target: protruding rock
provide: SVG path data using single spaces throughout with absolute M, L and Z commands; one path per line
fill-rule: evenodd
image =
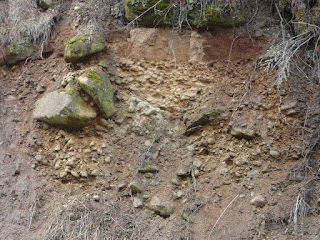
M 65 46 L 64 60 L 69 63 L 70 62 L 75 62 L 87 56 L 101 51 L 106 47 L 106 43 L 104 38 L 102 34 L 92 34 L 92 35 L 73 38 L 67 41 L 66 48 Z
M 186 128 L 185 135 L 189 136 L 201 129 L 203 126 L 208 125 L 219 126 L 225 122 L 228 118 L 229 117 L 227 113 L 222 110 L 206 105 L 205 105 L 195 110 L 197 111 L 191 113 L 187 113 L 184 117 L 186 124 Z
M 246 129 L 237 127 L 233 127 L 231 130 L 231 135 L 237 138 L 250 140 L 254 138 L 256 134 L 254 133 L 256 132 L 250 129 Z
M 265 206 L 267 202 L 265 198 L 261 195 L 259 195 L 255 197 L 250 201 L 250 204 L 258 207 L 262 207 L 261 208 Z
M 4 58 L 7 64 L 12 65 L 13 65 L 21 61 L 26 59 L 32 55 L 34 51 L 34 47 L 31 41 L 28 37 L 24 37 L 19 39 L 19 38 L 9 45 L 5 47 L 4 52 Z
M 73 129 L 74 128 L 81 128 L 90 124 L 91 124 L 92 120 L 96 117 L 96 113 L 94 109 L 90 107 L 87 103 L 83 101 L 76 91 L 74 92 L 63 92 L 55 91 L 45 95 L 40 99 L 36 102 L 36 106 L 33 114 L 33 118 L 46 122 L 46 123 L 59 126 Z
M 153 196 L 150 201 L 147 207 L 152 210 L 156 213 L 163 217 L 168 217 L 174 212 L 174 208 L 171 202 L 157 196 Z
M 78 80 L 82 89 L 91 96 L 98 106 L 100 110 L 103 117 L 107 119 L 111 117 L 116 111 L 113 102 L 114 90 L 110 82 L 107 74 L 99 67 L 94 68 L 86 69 L 84 74 L 80 76 Z

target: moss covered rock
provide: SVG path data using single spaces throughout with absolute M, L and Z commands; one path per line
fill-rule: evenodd
M 246 17 L 244 13 L 240 11 L 240 7 L 236 1 L 226 4 L 224 1 L 220 2 L 213 6 L 208 7 L 204 10 L 200 10 L 200 6 L 190 1 L 183 15 L 187 14 L 188 23 L 185 23 L 186 25 L 191 24 L 198 27 L 213 26 L 217 25 L 230 27 L 235 26 L 240 26 L 246 23 Z M 152 26 L 171 25 L 182 20 L 174 17 L 174 12 L 179 12 L 180 10 L 179 6 L 170 4 L 170 0 L 163 0 L 159 2 L 156 0 L 126 0 L 125 7 L 126 17 L 128 21 L 136 20 L 138 24 L 151 27 Z
M 33 114 L 33 118 L 39 120 L 43 121 L 49 124 L 63 127 L 71 129 L 76 129 L 84 127 L 91 124 L 93 119 L 96 117 L 96 113 L 94 109 L 89 106 L 80 96 L 76 90 L 70 90 L 66 92 L 62 91 L 57 91 L 51 92 L 45 95 L 40 99 L 36 102 L 36 106 Z
M 215 26 L 234 27 L 232 26 L 238 27 L 244 25 L 246 22 L 246 17 L 244 13 L 235 9 L 238 9 L 231 6 L 223 7 L 218 6 L 214 7 L 208 7 L 205 13 L 205 16 L 199 17 L 199 14 L 197 15 L 198 17 L 195 18 L 195 25 L 200 26 Z
M 39 6 L 43 8 L 43 9 L 47 9 L 51 7 L 52 3 L 52 0 L 39 0 Z
M 166 11 L 170 6 L 170 0 L 163 0 L 158 3 L 158 0 L 126 0 L 125 5 L 125 14 L 127 21 L 131 21 L 135 20 L 138 16 L 137 23 L 144 26 L 150 26 L 148 27 L 167 25 L 172 23 L 171 15 Z M 143 13 L 144 13 L 141 17 L 140 15 Z M 146 13 L 143 12 L 148 11 Z
M 106 42 L 102 34 L 94 34 L 89 36 L 76 37 L 69 40 L 68 40 L 65 48 L 64 59 L 67 62 L 75 62 L 85 57 L 98 52 L 102 51 L 106 46 Z
M 113 100 L 114 94 L 114 90 L 110 82 L 109 77 L 100 67 L 96 67 L 92 68 L 86 69 L 84 74 L 79 77 L 78 79 L 80 86 L 86 93 L 90 95 L 97 105 L 101 113 L 104 118 L 109 118 L 114 114 L 116 110 L 114 106 Z
M 7 64 L 12 65 L 16 64 L 23 60 L 24 60 L 32 55 L 34 51 L 34 47 L 31 41 L 28 37 L 23 37 L 20 39 L 18 39 L 11 44 L 9 46 L 5 47 L 4 54 L 4 58 Z

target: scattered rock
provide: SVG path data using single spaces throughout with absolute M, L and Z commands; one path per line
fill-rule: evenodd
M 254 131 L 250 129 L 245 129 L 237 127 L 233 127 L 231 130 L 231 135 L 237 138 L 241 139 L 245 139 L 250 140 L 254 138 L 255 136 L 255 131 Z
M 142 184 L 135 181 L 136 182 L 133 182 L 129 183 L 128 187 L 129 187 L 133 195 L 134 194 L 135 194 L 143 192 L 143 186 Z
M 250 204 L 258 207 L 262 207 L 261 208 L 265 206 L 267 202 L 265 198 L 261 195 L 259 195 L 255 197 L 250 201 Z
M 251 178 L 251 179 L 255 177 L 259 176 L 260 172 L 257 170 L 252 170 L 254 171 L 250 171 L 247 175 L 247 177 Z
M 81 128 L 88 125 L 92 123 L 92 120 L 96 117 L 96 113 L 94 109 L 90 107 L 87 103 L 82 100 L 78 93 L 74 93 L 54 91 L 45 95 L 40 99 L 36 102 L 36 106 L 33 114 L 33 118 L 39 120 L 46 122 L 46 123 L 59 126 L 73 129 L 74 128 Z
M 148 165 L 141 167 L 138 171 L 141 173 L 155 173 L 159 172 L 159 168 L 157 166 L 153 165 Z
M 93 196 L 93 200 L 99 202 L 100 200 L 100 196 L 96 194 L 94 195 Z
M 157 196 L 153 196 L 147 206 L 148 208 L 152 210 L 156 213 L 163 217 L 169 217 L 174 211 L 174 209 L 172 203 L 169 201 Z
M 270 155 L 275 158 L 279 157 L 280 155 L 280 153 L 278 151 L 274 150 L 270 150 Z
M 143 200 L 141 198 L 137 197 L 133 197 L 133 206 L 136 208 L 141 208 L 143 205 Z

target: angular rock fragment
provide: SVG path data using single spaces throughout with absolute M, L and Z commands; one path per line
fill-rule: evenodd
M 90 125 L 92 121 L 96 116 L 95 110 L 88 105 L 85 101 L 81 99 L 77 92 L 64 92 L 55 91 L 47 94 L 37 101 L 35 109 L 33 113 L 33 118 L 39 120 L 43 121 L 49 124 L 68 128 L 73 129 L 81 128 Z

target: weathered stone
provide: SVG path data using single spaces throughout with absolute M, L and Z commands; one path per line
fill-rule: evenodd
M 159 172 L 159 168 L 157 166 L 151 165 L 146 165 L 142 167 L 138 170 L 140 173 L 154 173 Z
M 63 92 L 55 91 L 45 95 L 40 99 L 36 102 L 36 106 L 33 114 L 33 118 L 43 121 L 49 124 L 55 125 L 68 128 L 81 128 L 85 126 L 89 125 L 96 116 L 95 110 L 90 107 L 87 103 L 83 101 L 77 92 Z
M 143 206 L 143 202 L 141 198 L 137 197 L 134 197 L 133 200 L 133 205 L 135 208 L 139 208 Z
M 87 93 L 91 96 L 98 106 L 100 110 L 103 117 L 105 118 L 109 118 L 114 114 L 116 110 L 113 103 L 114 90 L 110 82 L 107 74 L 103 72 L 102 68 L 96 67 L 85 70 L 84 74 L 80 76 L 78 80 L 81 88 Z
M 245 139 L 250 140 L 254 138 L 255 136 L 255 131 L 254 131 L 250 129 L 246 129 L 235 127 L 234 126 L 231 130 L 231 135 L 237 138 L 241 139 Z
M 143 192 L 143 188 L 144 188 L 142 184 L 135 181 L 130 183 L 129 183 L 128 187 L 129 187 L 133 195 L 134 194 L 135 194 Z
M 104 38 L 102 34 L 91 34 L 93 35 L 78 37 L 73 38 L 69 40 L 68 40 L 65 48 L 64 59 L 67 63 L 71 62 L 75 62 L 85 57 L 90 55 L 101 51 L 106 47 L 106 43 Z
M 43 8 L 43 9 L 47 9 L 51 7 L 52 3 L 52 0 L 39 0 L 39 6 Z
M 275 158 L 279 157 L 280 155 L 280 153 L 278 151 L 274 150 L 270 150 L 270 155 Z
M 5 47 L 4 52 L 4 58 L 6 63 L 10 65 L 13 65 L 18 63 L 21 61 L 26 59 L 32 55 L 34 51 L 34 47 L 32 43 L 31 42 L 30 38 L 26 37 L 23 37 L 19 39 L 19 38 L 9 45 Z
M 184 117 L 186 125 L 185 135 L 189 136 L 201 129 L 202 129 L 203 126 L 210 125 L 215 126 L 219 126 L 225 122 L 228 118 L 229 117 L 227 113 L 222 110 L 211 107 L 210 107 L 206 105 L 202 107 L 195 110 L 195 112 L 191 113 L 187 113 Z
M 267 202 L 265 198 L 263 196 L 259 195 L 255 197 L 250 201 L 250 204 L 258 207 L 262 207 L 261 208 L 265 206 Z
M 168 217 L 174 212 L 174 208 L 171 202 L 167 200 L 166 201 L 163 197 L 157 196 L 153 196 L 147 206 L 148 208 L 152 210 L 156 213 L 163 217 Z

